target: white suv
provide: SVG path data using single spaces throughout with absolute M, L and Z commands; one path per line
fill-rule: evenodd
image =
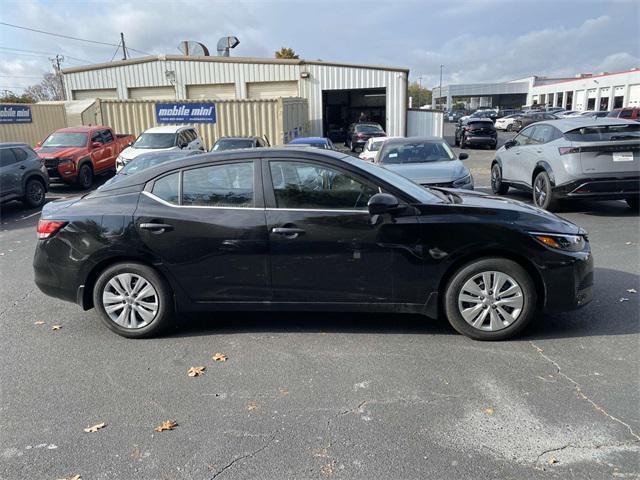
M 190 150 L 200 150 L 205 151 L 204 144 L 196 129 L 190 126 L 164 126 L 151 128 L 143 132 L 129 147 L 122 151 L 116 162 L 116 170 L 118 171 L 124 167 L 127 163 L 143 153 L 158 151 L 179 150 L 179 149 Z
M 625 199 L 631 209 L 638 210 L 640 195 L 640 123 L 632 121 L 581 117 L 538 122 L 528 126 L 496 152 L 496 157 L 491 166 L 491 186 L 494 194 L 506 194 L 510 186 L 532 192 L 533 202 L 536 206 L 552 211 L 560 198 L 613 199 Z

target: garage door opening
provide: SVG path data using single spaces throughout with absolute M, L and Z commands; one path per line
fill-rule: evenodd
M 323 134 L 335 142 L 344 141 L 349 124 L 362 120 L 377 123 L 387 132 L 386 117 L 386 88 L 373 88 L 369 89 L 329 90 L 323 91 Z

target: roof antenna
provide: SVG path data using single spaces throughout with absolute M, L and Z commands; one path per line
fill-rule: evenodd
M 240 42 L 238 38 L 234 36 L 228 36 L 220 38 L 217 44 L 217 50 L 218 56 L 229 57 L 230 55 L 229 50 L 236 47 Z

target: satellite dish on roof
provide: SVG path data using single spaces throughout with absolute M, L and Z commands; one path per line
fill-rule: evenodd
M 183 41 L 179 44 L 178 49 L 186 56 L 209 56 L 210 54 L 208 48 L 203 44 L 199 42 L 193 41 Z
M 236 47 L 240 42 L 238 38 L 234 36 L 229 36 L 220 38 L 217 44 L 217 52 L 219 56 L 229 57 L 229 50 Z

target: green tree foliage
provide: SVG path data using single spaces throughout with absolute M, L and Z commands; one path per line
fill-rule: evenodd
M 417 82 L 413 82 L 408 85 L 408 96 L 413 98 L 412 104 L 414 108 L 418 108 L 426 105 L 430 106 L 432 101 L 432 91 L 426 88 L 421 88 Z
M 35 103 L 35 99 L 26 93 L 18 95 L 11 91 L 5 90 L 0 97 L 0 103 Z
M 282 47 L 281 49 L 275 52 L 275 58 L 280 59 L 299 59 L 299 57 L 293 49 L 288 47 Z

